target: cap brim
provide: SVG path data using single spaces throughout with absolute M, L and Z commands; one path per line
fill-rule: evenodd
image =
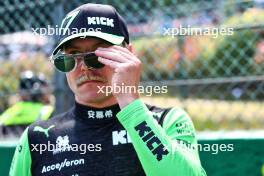
M 65 38 L 58 44 L 54 50 L 53 49 L 52 55 L 56 54 L 59 48 L 68 41 L 74 39 L 74 38 L 89 37 L 96 37 L 107 41 L 115 45 L 120 45 L 124 41 L 124 37 L 123 36 L 119 36 L 111 34 L 100 32 L 88 31 L 90 32 L 86 32 L 74 34 L 69 36 Z

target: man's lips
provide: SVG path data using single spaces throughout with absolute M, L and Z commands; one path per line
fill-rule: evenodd
M 85 75 L 80 76 L 76 81 L 77 87 L 78 87 L 84 84 L 84 83 L 91 82 L 100 82 L 105 83 L 106 81 L 107 80 L 99 76 L 95 76 L 89 75 L 89 76 L 85 74 Z

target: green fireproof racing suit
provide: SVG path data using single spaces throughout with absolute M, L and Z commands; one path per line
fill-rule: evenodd
M 73 108 L 64 114 L 53 117 L 46 121 L 35 123 L 25 130 L 16 149 L 10 170 L 10 176 L 48 175 L 90 176 L 142 176 L 146 175 L 151 176 L 207 176 L 201 165 L 196 144 L 197 144 L 194 127 L 192 122 L 188 115 L 182 109 L 176 108 L 163 109 L 154 106 L 146 105 L 138 98 L 121 110 L 117 104 L 106 108 L 97 108 L 89 107 L 76 103 Z M 94 145 L 93 150 L 82 153 L 73 149 L 73 144 L 81 144 Z M 43 144 L 47 145 L 56 144 L 55 148 L 40 152 L 40 148 L 39 144 Z

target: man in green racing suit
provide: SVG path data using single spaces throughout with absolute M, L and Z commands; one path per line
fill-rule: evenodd
M 134 53 L 129 38 L 126 22 L 112 6 L 99 4 L 85 4 L 70 12 L 64 19 L 61 26 L 67 31 L 62 35 L 59 43 L 52 54 L 52 62 L 59 71 L 66 73 L 68 83 L 75 96 L 75 103 L 71 109 L 65 113 L 54 117 L 46 121 L 40 121 L 31 125 L 23 134 L 17 147 L 10 171 L 11 176 L 49 175 L 90 176 L 184 176 L 205 176 L 206 174 L 201 165 L 196 145 L 195 129 L 190 118 L 182 109 L 176 108 L 164 109 L 144 104 L 140 98 L 138 91 L 112 91 L 110 95 L 105 92 L 109 88 L 120 86 L 138 87 L 140 78 L 141 62 Z M 88 30 L 72 34 L 72 29 L 86 29 Z

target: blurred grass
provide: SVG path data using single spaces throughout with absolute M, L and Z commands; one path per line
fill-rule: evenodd
M 146 103 L 162 107 L 179 107 L 185 109 L 190 116 L 194 123 L 196 130 L 200 131 L 205 130 L 219 130 L 252 129 L 264 129 L 264 103 L 255 101 L 223 101 L 217 100 L 195 99 L 183 99 L 168 97 L 148 97 L 144 96 L 142 100 Z

